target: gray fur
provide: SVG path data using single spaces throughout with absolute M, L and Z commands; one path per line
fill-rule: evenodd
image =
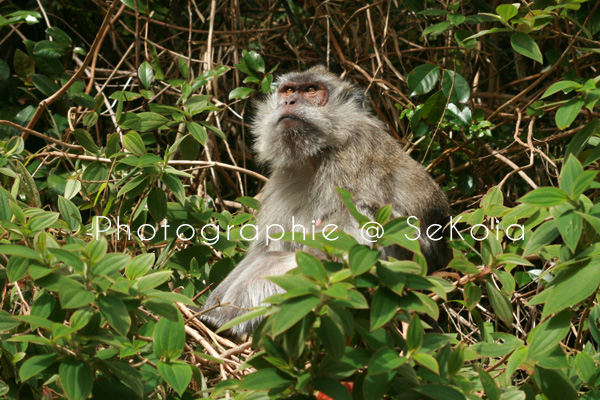
M 284 131 L 279 124 L 282 106 L 278 93 L 274 93 L 258 104 L 253 131 L 255 138 L 254 148 L 259 161 L 271 166 L 272 175 L 263 192 L 257 220 L 259 239 L 251 243 L 246 257 L 224 281 L 211 294 L 204 308 L 229 303 L 235 306 L 217 308 L 204 314 L 202 319 L 215 327 L 258 305 L 271 294 L 282 292 L 280 288 L 261 277 L 285 273 L 296 266 L 294 254 L 301 246 L 293 242 L 273 241 L 266 245 L 265 233 L 267 225 L 279 224 L 287 231 L 292 231 L 292 216 L 295 224 L 305 226 L 307 233 L 319 218 L 324 221 L 321 226 L 332 223 L 351 234 L 362 243 L 369 244 L 361 238 L 358 224 L 345 208 L 335 189 L 339 187 L 350 191 L 360 211 L 372 219 L 376 210 L 386 204 L 392 204 L 394 216 L 416 216 L 422 228 L 437 223 L 444 225 L 443 219 L 449 215 L 449 206 L 445 195 L 421 165 L 404 152 L 399 143 L 389 135 L 383 123 L 364 107 L 364 94 L 355 85 L 332 74 L 319 65 L 304 72 L 292 72 L 279 78 L 278 83 L 295 82 L 318 82 L 326 86 L 329 96 L 327 104 L 319 107 L 303 104 L 293 111 L 299 123 Z M 442 268 L 447 260 L 446 242 L 420 239 L 420 244 L 431 270 Z M 252 330 L 259 321 L 254 320 L 234 327 L 230 333 L 237 337 Z M 404 251 L 398 249 L 387 254 L 406 256 Z M 279 236 L 273 228 L 272 235 Z

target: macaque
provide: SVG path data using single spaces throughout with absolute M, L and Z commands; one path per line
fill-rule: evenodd
M 351 215 L 336 192 L 336 186 L 352 193 L 354 202 L 361 213 L 372 219 L 378 209 L 387 204 L 392 204 L 392 218 L 402 216 L 416 216 L 422 231 L 432 224 L 443 225 L 450 212 L 446 196 L 421 165 L 402 150 L 401 145 L 389 135 L 383 122 L 376 117 L 368 106 L 363 91 L 352 83 L 326 71 L 325 67 L 317 66 L 303 72 L 293 72 L 281 76 L 278 81 L 278 90 L 258 103 L 253 127 L 254 147 L 259 162 L 267 164 L 273 172 L 261 196 L 262 205 L 257 217 L 259 238 L 252 242 L 244 259 L 210 295 L 204 307 L 208 310 L 200 318 L 211 326 L 217 327 L 259 305 L 268 297 L 283 290 L 263 277 L 283 274 L 296 266 L 295 251 L 303 249 L 301 244 L 270 239 L 265 234 L 269 225 L 271 238 L 280 236 L 282 230 L 272 228 L 279 224 L 287 233 L 298 229 L 299 225 L 305 227 L 308 236 L 313 226 L 322 227 L 328 224 L 334 224 L 345 232 L 351 234 L 361 243 L 371 245 L 363 236 L 358 223 Z M 419 242 L 430 272 L 445 266 L 448 254 L 445 240 L 434 241 L 422 234 Z M 231 328 L 230 334 L 238 338 L 252 331 L 261 320 L 255 319 Z M 384 256 L 406 258 L 411 254 L 397 247 L 384 250 Z

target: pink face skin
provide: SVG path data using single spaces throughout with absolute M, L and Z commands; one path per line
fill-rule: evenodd
M 294 127 L 301 119 L 297 114 L 297 108 L 301 108 L 306 105 L 312 107 L 321 107 L 327 104 L 329 96 L 327 89 L 324 84 L 312 82 L 300 83 L 289 82 L 280 86 L 278 90 L 278 97 L 280 100 L 280 108 L 281 112 L 279 122 L 281 127 L 285 130 Z

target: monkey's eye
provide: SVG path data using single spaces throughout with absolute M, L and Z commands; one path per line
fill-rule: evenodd
M 288 87 L 284 89 L 284 93 L 287 94 L 291 94 L 295 92 L 295 89 L 292 87 Z
M 315 86 L 310 86 L 306 88 L 306 92 L 315 92 L 317 89 L 317 87 Z

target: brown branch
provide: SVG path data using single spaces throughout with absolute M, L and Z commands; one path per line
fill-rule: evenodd
M 57 100 L 66 93 L 69 88 L 79 79 L 93 58 L 96 53 L 96 49 L 98 48 L 104 37 L 104 33 L 109 27 L 112 15 L 120 2 L 114 1 L 108 10 L 97 35 L 92 45 L 81 66 L 73 76 L 59 90 L 49 97 L 41 101 L 38 106 L 34 115 L 27 126 L 27 129 L 32 130 L 46 108 Z M 25 142 L 30 132 L 25 131 L 23 132 L 22 137 Z

